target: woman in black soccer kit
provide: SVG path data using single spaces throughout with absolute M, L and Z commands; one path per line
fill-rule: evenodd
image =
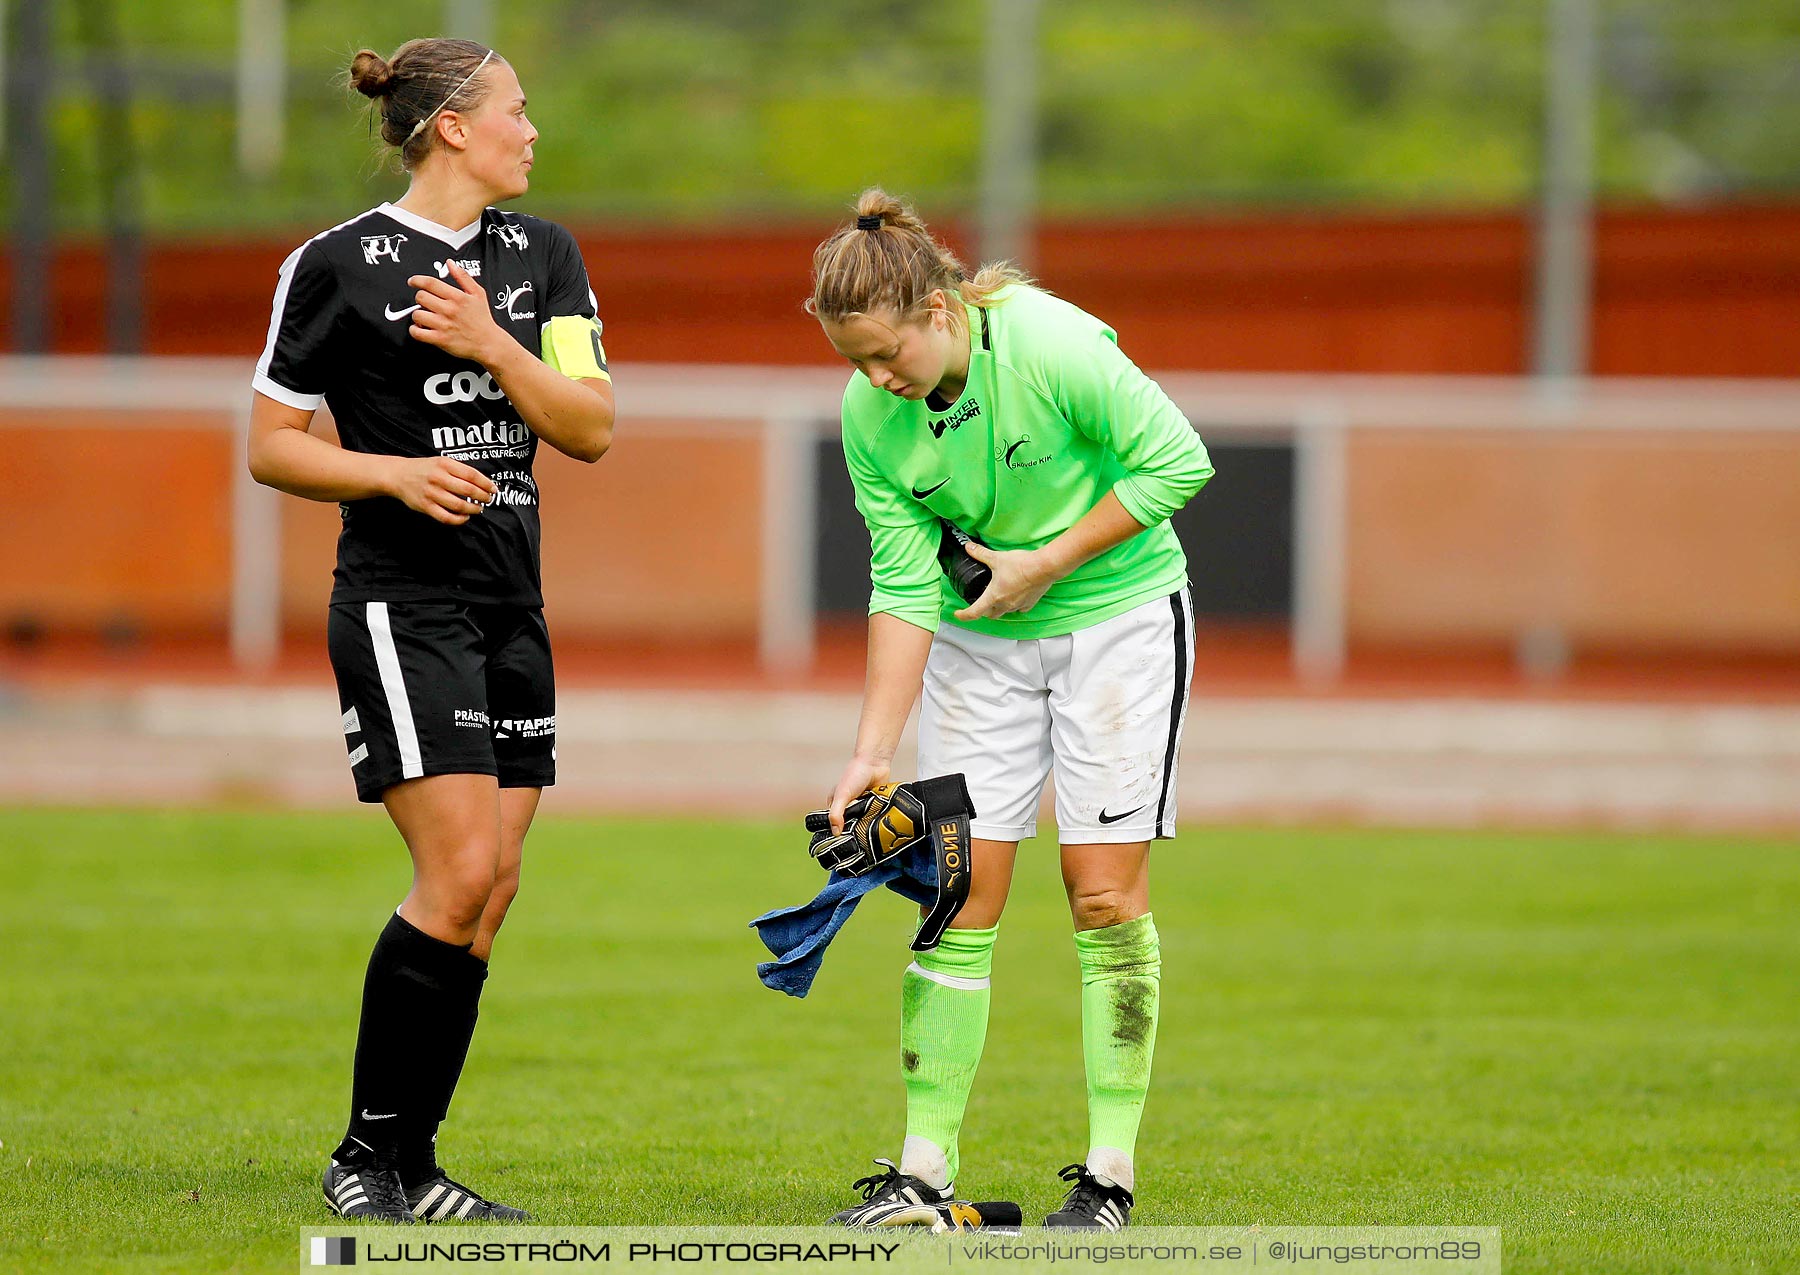
M 384 135 L 411 176 L 407 194 L 308 240 L 281 267 L 268 341 L 255 375 L 249 466 L 259 481 L 304 498 L 340 503 L 343 519 L 328 630 L 348 756 L 360 800 L 383 803 L 413 858 L 413 886 L 378 938 L 368 966 L 355 1057 L 349 1127 L 324 1176 L 327 1202 L 345 1217 L 523 1219 L 526 1215 L 450 1180 L 436 1164 L 435 1140 L 466 1058 L 493 939 L 517 890 L 523 842 L 544 787 L 554 782 L 556 705 L 540 588 L 538 494 L 531 470 L 538 439 L 577 459 L 595 461 L 609 448 L 615 412 L 593 295 L 574 239 L 558 225 L 490 206 L 526 193 L 535 137 L 514 70 L 494 51 L 468 40 L 426 39 L 404 44 L 389 62 L 365 49 L 351 63 L 350 84 L 377 102 Z M 330 405 L 342 446 L 308 432 L 321 401 Z

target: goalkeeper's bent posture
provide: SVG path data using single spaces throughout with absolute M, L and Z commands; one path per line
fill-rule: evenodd
M 866 1201 L 834 1218 L 853 1225 L 903 1204 L 950 1198 L 959 1168 L 957 1138 L 987 1032 L 991 958 L 1020 840 L 1034 835 L 1043 782 L 1054 771 L 1062 871 L 1076 933 L 1090 1132 L 1085 1158 L 1061 1171 L 1070 1191 L 1046 1225 L 1114 1229 L 1126 1226 L 1136 1190 L 1134 1148 L 1151 1072 L 1160 990 L 1160 947 L 1148 903 L 1148 843 L 1175 835 L 1175 772 L 1192 662 L 1192 619 L 1184 554 L 1167 520 L 1213 475 L 1205 448 L 1171 400 L 1119 350 L 1112 329 L 1000 263 L 969 277 L 909 208 L 877 188 L 861 195 L 857 216 L 816 249 L 809 303 L 834 348 L 855 366 L 842 405 L 844 455 L 873 547 L 867 680 L 855 750 L 829 801 L 834 831 L 853 798 L 886 780 L 911 705 L 921 695 L 918 774 L 964 773 L 975 808 L 971 897 L 936 949 L 921 954 L 902 976 L 901 1059 L 908 1127 L 898 1164 L 857 1183 Z M 958 596 L 937 560 L 944 520 L 974 537 L 966 551 L 992 572 L 984 591 L 971 603 Z

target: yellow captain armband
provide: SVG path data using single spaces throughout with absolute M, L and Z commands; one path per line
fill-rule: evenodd
M 595 379 L 611 381 L 604 349 L 601 340 L 602 327 L 599 320 L 580 316 L 558 316 L 547 321 L 542 330 L 542 361 L 571 379 Z

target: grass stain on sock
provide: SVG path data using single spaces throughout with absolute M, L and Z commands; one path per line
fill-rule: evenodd
M 1141 1047 L 1147 1041 L 1154 1026 L 1154 1007 L 1155 985 L 1147 980 L 1130 980 L 1117 983 L 1111 993 L 1113 1013 L 1113 1037 L 1119 1044 L 1131 1047 Z

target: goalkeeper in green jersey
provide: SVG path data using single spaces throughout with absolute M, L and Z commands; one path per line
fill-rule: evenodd
M 855 748 L 829 802 L 834 831 L 849 801 L 884 780 L 914 700 L 920 699 L 918 774 L 964 773 L 974 805 L 972 894 L 941 943 L 906 969 L 902 981 L 901 1058 L 908 1120 L 900 1161 L 857 1183 L 865 1200 L 833 1220 L 867 1225 L 901 1205 L 952 1198 L 961 1122 L 987 1033 L 992 955 L 1020 840 L 1033 836 L 1043 783 L 1053 772 L 1061 859 L 1079 959 L 1090 1134 L 1085 1158 L 1061 1170 L 1070 1190 L 1046 1225 L 1114 1229 L 1127 1224 L 1135 1190 L 1134 1148 L 1151 1072 L 1159 1004 L 1160 951 L 1148 897 L 1148 845 L 1175 835 L 1175 775 L 1192 665 L 1193 628 L 1184 554 L 1167 521 L 1213 474 L 1205 447 L 1171 400 L 1120 351 L 1112 329 L 1001 263 L 971 277 L 906 205 L 875 188 L 860 196 L 857 216 L 817 247 L 809 304 L 833 347 L 854 366 L 841 406 L 845 459 L 872 545 L 867 680 Z

